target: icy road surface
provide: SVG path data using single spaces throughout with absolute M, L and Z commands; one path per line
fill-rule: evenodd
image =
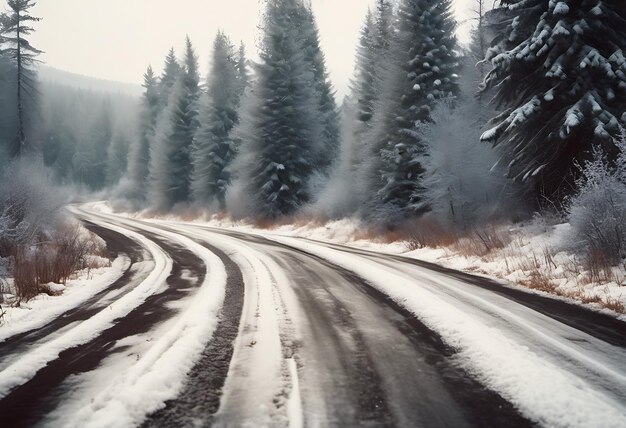
M 90 299 L 39 328 L 0 337 L 0 426 L 101 427 L 185 427 L 190 426 L 247 427 L 335 427 L 355 426 L 448 427 L 483 426 L 626 427 L 626 324 L 609 316 L 415 260 L 265 232 L 245 233 L 178 222 L 137 220 L 99 212 L 87 205 L 71 209 L 85 225 L 105 240 L 111 252 L 131 260 L 124 274 Z

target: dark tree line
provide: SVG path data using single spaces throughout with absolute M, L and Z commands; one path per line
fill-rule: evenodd
M 625 7 L 620 1 L 572 0 L 502 0 L 495 9 L 487 11 L 484 0 L 476 0 L 476 25 L 469 48 L 458 44 L 450 0 L 379 0 L 365 18 L 357 48 L 356 67 L 349 94 L 339 109 L 320 44 L 319 33 L 310 4 L 304 0 L 269 0 L 262 18 L 259 62 L 248 62 L 243 46 L 237 48 L 223 31 L 218 33 L 213 46 L 209 75 L 200 77 L 197 57 L 189 39 L 180 60 L 171 49 L 160 74 L 149 66 L 144 77 L 144 90 L 134 135 L 129 136 L 104 102 L 92 119 L 87 138 L 54 123 L 68 122 L 60 116 L 45 132 L 44 159 L 56 167 L 60 177 L 86 183 L 92 190 L 121 181 L 118 191 L 139 206 L 166 211 L 182 203 L 245 215 L 277 218 L 320 207 L 326 215 L 353 215 L 389 223 L 430 213 L 457 220 L 480 217 L 478 207 L 487 206 L 506 212 L 511 200 L 524 201 L 532 210 L 546 200 L 559 204 L 578 189 L 579 166 L 599 147 L 613 163 L 619 152 L 613 141 L 626 120 L 626 63 L 623 52 L 626 42 Z M 4 18 L 7 50 L 0 57 L 0 72 L 17 73 L 15 46 L 19 39 L 7 37 L 16 28 L 15 19 Z M 0 132 L 18 136 L 10 143 L 29 141 L 20 135 L 20 109 L 0 124 Z M 0 96 L 17 102 L 19 84 L 0 81 Z M 26 62 L 33 60 L 37 50 L 22 42 Z M 25 12 L 20 19 L 27 24 L 34 19 Z M 15 146 L 5 143 L 6 153 L 15 153 Z M 32 1 L 14 1 L 29 6 Z

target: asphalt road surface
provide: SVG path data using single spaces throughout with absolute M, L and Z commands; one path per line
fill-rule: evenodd
M 554 425 L 554 420 L 544 419 L 490 386 L 460 358 L 458 349 L 433 328 L 344 263 L 334 263 L 332 255 L 389 273 L 388 281 L 407 281 L 475 319 L 494 330 L 524 347 L 532 356 L 557 365 L 571 378 L 603 396 L 620 415 L 626 415 L 626 325 L 616 318 L 487 280 L 411 259 L 298 238 L 281 239 L 178 222 L 136 220 L 76 207 L 72 209 L 85 226 L 104 239 L 112 256 L 124 254 L 132 261 L 121 277 L 100 293 L 41 328 L 10 337 L 0 343 L 0 427 L 41 426 L 131 426 L 164 427 L 210 426 L 413 427 L 477 427 Z

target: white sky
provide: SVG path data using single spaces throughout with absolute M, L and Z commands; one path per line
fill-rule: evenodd
M 255 57 L 257 29 L 264 0 L 39 0 L 32 13 L 44 19 L 36 25 L 36 32 L 32 37 L 32 44 L 46 52 L 41 58 L 50 66 L 72 72 L 105 79 L 139 84 L 148 63 L 160 72 L 164 56 L 172 45 L 181 53 L 185 34 L 189 35 L 200 58 L 202 70 L 206 70 L 213 39 L 218 29 L 224 29 L 236 45 L 243 39 L 251 56 Z M 375 0 L 312 0 L 321 35 L 323 48 L 333 81 L 340 95 L 344 94 L 352 74 L 355 48 L 360 28 L 367 9 Z M 462 11 L 471 0 L 455 0 L 459 21 L 468 14 Z

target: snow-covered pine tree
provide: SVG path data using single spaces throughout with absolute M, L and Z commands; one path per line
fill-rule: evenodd
M 200 93 L 198 67 L 198 60 L 188 37 L 182 69 L 175 84 L 171 89 L 167 105 L 157 121 L 155 144 L 151 147 L 150 170 L 150 203 L 157 210 L 168 210 L 178 203 L 190 201 L 191 163 L 191 149 L 194 135 L 198 127 L 198 101 Z
M 241 154 L 236 170 L 239 175 L 239 181 L 235 187 L 240 188 L 243 194 L 239 196 L 249 201 L 247 214 L 273 218 L 293 213 L 310 200 L 309 183 L 313 170 L 320 131 L 316 125 L 318 116 L 318 104 L 315 97 L 312 71 L 304 56 L 295 17 L 301 5 L 299 0 L 269 0 L 265 16 L 263 45 L 259 63 L 256 67 L 256 82 L 253 90 L 254 98 L 258 102 L 252 104 L 255 108 L 248 115 Z
M 211 205 L 225 210 L 225 195 L 227 186 L 232 182 L 228 168 L 237 151 L 237 142 L 231 138 L 231 131 L 238 121 L 237 109 L 240 101 L 242 85 L 241 76 L 242 70 L 238 69 L 241 65 L 237 60 L 234 47 L 229 38 L 221 30 L 214 41 L 212 64 L 207 83 L 208 91 L 202 112 L 201 125 L 196 134 L 194 140 L 192 154 L 193 170 L 192 189 L 193 197 L 196 202 L 203 205 Z
M 626 44 L 626 8 L 622 0 L 501 0 L 502 31 L 486 54 L 494 68 L 486 78 L 486 87 L 496 89 L 495 98 L 506 109 L 493 120 L 495 126 L 483 134 L 482 139 L 499 145 L 504 153 L 502 161 L 508 168 L 510 177 L 523 183 L 528 194 L 558 201 L 574 187 L 577 162 L 589 156 L 593 148 L 601 145 L 609 152 L 615 152 L 611 137 L 617 133 L 620 123 L 626 123 L 626 59 L 624 55 Z
M 163 71 L 159 83 L 160 108 L 164 109 L 169 100 L 169 96 L 174 85 L 178 78 L 182 68 L 176 57 L 175 49 L 171 47 L 165 59 Z
M 374 185 L 378 182 L 382 185 L 377 196 L 378 202 L 400 213 L 404 211 L 418 214 L 428 209 L 420 200 L 421 187 L 420 178 L 423 170 L 420 160 L 424 151 L 424 144 L 410 135 L 418 123 L 431 120 L 430 113 L 437 100 L 453 97 L 458 93 L 457 74 L 460 67 L 460 61 L 455 33 L 455 24 L 451 9 L 451 0 L 401 0 L 398 10 L 398 31 L 392 48 L 395 58 L 396 69 L 391 71 L 388 91 L 390 99 L 386 100 L 378 120 L 382 121 L 375 136 L 374 155 L 381 154 L 380 168 L 382 180 L 373 171 Z
M 355 77 L 352 83 L 352 96 L 357 102 L 357 120 L 363 125 L 356 128 L 357 139 L 369 129 L 367 125 L 373 117 L 376 103 L 382 90 L 382 85 L 386 68 L 386 63 L 389 58 L 389 51 L 393 34 L 393 3 L 388 0 L 377 0 L 375 14 L 368 10 L 362 29 L 357 50 L 357 63 L 355 71 Z
M 138 135 L 131 146 L 129 154 L 127 175 L 130 182 L 130 193 L 128 197 L 133 200 L 144 201 L 146 196 L 149 172 L 150 156 L 150 147 L 155 138 L 156 123 L 160 108 L 159 81 L 150 65 L 144 75 L 144 81 L 143 86 L 145 90 L 142 98 L 139 116 Z
M 250 73 L 248 61 L 246 54 L 246 49 L 245 44 L 241 42 L 237 53 L 236 62 L 236 68 L 238 75 L 239 89 L 239 93 L 240 97 L 243 95 L 250 82 Z
M 299 34 L 302 38 L 304 57 L 313 73 L 315 94 L 317 98 L 320 124 L 322 131 L 318 149 L 319 153 L 316 162 L 316 172 L 326 176 L 330 171 L 331 165 L 337 160 L 339 153 L 339 140 L 340 136 L 339 115 L 332 84 L 326 66 L 324 55 L 321 49 L 319 32 L 312 9 L 309 5 L 302 4 L 299 13 Z

